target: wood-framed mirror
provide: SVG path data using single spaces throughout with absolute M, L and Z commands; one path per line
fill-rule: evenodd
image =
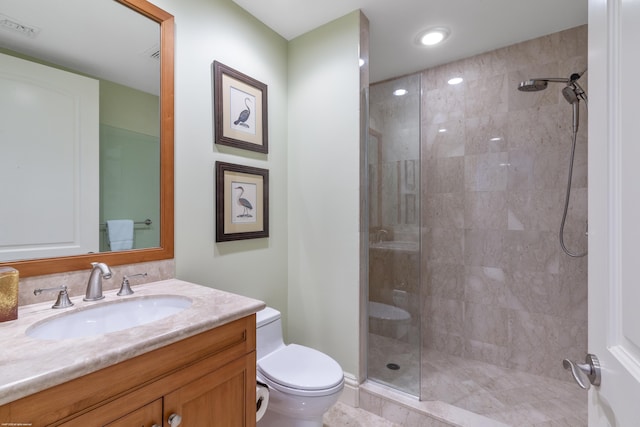
M 158 24 L 160 28 L 159 53 L 160 82 L 159 101 L 160 126 L 159 135 L 159 246 L 150 248 L 90 253 L 57 257 L 33 259 L 20 259 L 0 263 L 0 266 L 9 266 L 17 269 L 21 277 L 25 277 L 88 269 L 91 262 L 98 261 L 113 265 L 127 264 L 174 258 L 174 252 L 174 19 L 172 15 L 145 0 L 100 0 L 117 2 L 129 8 L 132 13 L 140 14 Z M 119 31 L 118 22 L 110 22 L 111 31 Z

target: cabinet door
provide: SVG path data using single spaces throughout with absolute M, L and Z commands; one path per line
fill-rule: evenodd
M 230 363 L 217 370 L 202 377 L 180 388 L 164 397 L 165 408 L 164 413 L 165 422 L 173 414 L 179 415 L 182 419 L 181 425 L 186 426 L 211 427 L 252 427 L 256 426 L 255 415 L 255 352 Z
M 162 399 L 159 399 L 145 406 L 114 421 L 104 425 L 104 427 L 154 427 L 162 425 Z

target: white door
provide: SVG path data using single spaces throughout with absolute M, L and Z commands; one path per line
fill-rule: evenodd
M 640 40 L 640 0 L 589 0 L 589 254 L 589 352 L 597 355 L 602 366 L 601 386 L 591 388 L 589 395 L 589 426 L 608 426 L 631 427 L 640 425 L 640 296 L 640 57 L 638 47 Z
M 99 167 L 99 89 L 97 80 L 0 53 L 0 261 L 72 255 L 98 251 Z

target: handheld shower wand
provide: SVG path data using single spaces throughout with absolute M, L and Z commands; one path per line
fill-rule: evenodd
M 572 85 L 567 85 L 562 89 L 562 93 L 565 99 L 572 105 L 573 113 L 573 132 L 577 134 L 579 123 L 579 99 L 575 89 Z
M 572 105 L 573 111 L 573 131 L 575 134 L 578 130 L 579 122 L 579 103 L 580 99 L 586 100 L 586 96 L 584 91 L 577 81 L 582 75 L 586 70 L 581 73 L 576 73 L 572 74 L 568 80 L 567 85 L 562 89 L 562 93 L 565 99 Z

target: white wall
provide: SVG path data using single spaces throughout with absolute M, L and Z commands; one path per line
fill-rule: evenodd
M 358 375 L 359 235 L 359 58 L 360 12 L 354 12 L 289 42 L 289 98 L 288 123 L 289 157 L 288 161 L 289 185 L 289 264 L 288 316 L 289 338 L 293 341 L 316 348 L 329 354 L 339 362 L 345 371 Z
M 175 131 L 176 156 L 175 241 L 176 274 L 178 278 L 260 299 L 281 309 L 286 310 L 287 264 L 287 143 L 286 126 L 287 94 L 287 42 L 229 0 L 154 0 L 155 4 L 174 15 L 176 24 Z M 269 155 L 264 155 L 214 144 L 212 86 L 212 64 L 215 59 L 268 85 L 269 130 Z M 215 181 L 214 168 L 216 160 L 270 169 L 270 238 L 215 244 Z

